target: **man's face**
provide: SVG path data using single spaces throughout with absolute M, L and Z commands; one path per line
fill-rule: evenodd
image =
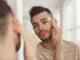
M 46 41 L 50 40 L 51 36 L 51 20 L 50 22 L 51 18 L 51 17 L 49 13 L 44 11 L 45 12 L 42 12 L 32 17 L 32 21 L 31 19 L 33 27 L 35 32 L 42 41 Z

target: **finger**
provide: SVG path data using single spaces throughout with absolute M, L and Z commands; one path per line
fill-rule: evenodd
M 53 21 L 55 20 L 51 21 L 52 25 L 52 30 L 51 28 L 52 34 L 52 39 L 57 41 L 56 42 L 56 43 L 61 42 L 57 40 L 60 40 L 61 38 L 61 31 L 58 27 L 55 21 Z
M 53 20 L 51 21 L 51 25 L 52 29 L 51 27 L 52 33 L 52 35 L 56 35 L 57 33 L 57 28 L 58 30 L 56 22 Z
M 57 30 L 58 28 L 57 24 L 55 20 L 52 20 L 51 22 L 52 28 Z

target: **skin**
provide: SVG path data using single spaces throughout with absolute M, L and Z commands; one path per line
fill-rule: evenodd
M 14 30 L 13 25 L 14 25 L 12 21 L 14 20 L 14 17 L 13 16 L 9 14 L 10 15 L 7 15 L 5 19 L 8 21 L 7 24 L 8 26 L 6 30 L 6 35 L 4 37 L 0 36 L 0 60 L 17 60 L 16 55 L 17 57 L 16 53 L 19 47 L 19 38 L 17 34 Z M 2 40 L 3 40 L 3 41 L 2 42 Z
M 32 24 L 35 32 L 42 41 L 47 42 L 49 40 L 50 40 L 51 33 L 50 35 L 51 22 L 47 19 L 49 18 L 46 17 L 50 16 L 45 12 L 44 11 L 42 15 L 41 13 L 37 15 L 32 17 Z
M 43 12 L 42 12 L 34 16 L 33 16 L 31 21 L 33 26 L 33 28 L 35 32 L 42 41 L 41 45 L 45 48 L 46 48 L 55 52 L 55 58 L 53 59 L 58 60 L 62 59 L 61 58 L 61 33 L 59 27 L 58 28 L 57 23 L 55 19 L 49 16 L 51 15 L 47 12 L 45 11 Z M 49 20 L 49 18 L 50 18 L 50 19 Z M 54 48 L 53 49 L 53 47 L 54 47 Z

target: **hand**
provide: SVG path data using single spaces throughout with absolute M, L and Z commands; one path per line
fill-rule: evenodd
M 52 27 L 51 31 L 53 44 L 55 47 L 59 44 L 60 44 L 62 36 L 61 31 L 57 25 L 58 24 L 54 21 L 56 20 L 53 20 L 51 21 Z
M 54 52 L 55 56 L 54 55 L 54 60 L 61 60 L 61 41 L 62 35 L 60 29 L 58 27 L 56 22 L 54 21 L 56 20 L 53 20 L 51 21 L 52 25 L 52 30 L 51 28 L 52 35 L 52 39 L 54 48 Z

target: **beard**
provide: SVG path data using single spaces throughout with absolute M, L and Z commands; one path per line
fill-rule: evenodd
M 46 30 L 43 30 L 38 33 L 39 34 L 36 33 L 42 42 L 47 42 L 51 41 L 51 33 L 50 32 Z
M 40 38 L 42 42 L 47 42 L 51 41 L 51 36 L 49 35 L 48 37 Z

